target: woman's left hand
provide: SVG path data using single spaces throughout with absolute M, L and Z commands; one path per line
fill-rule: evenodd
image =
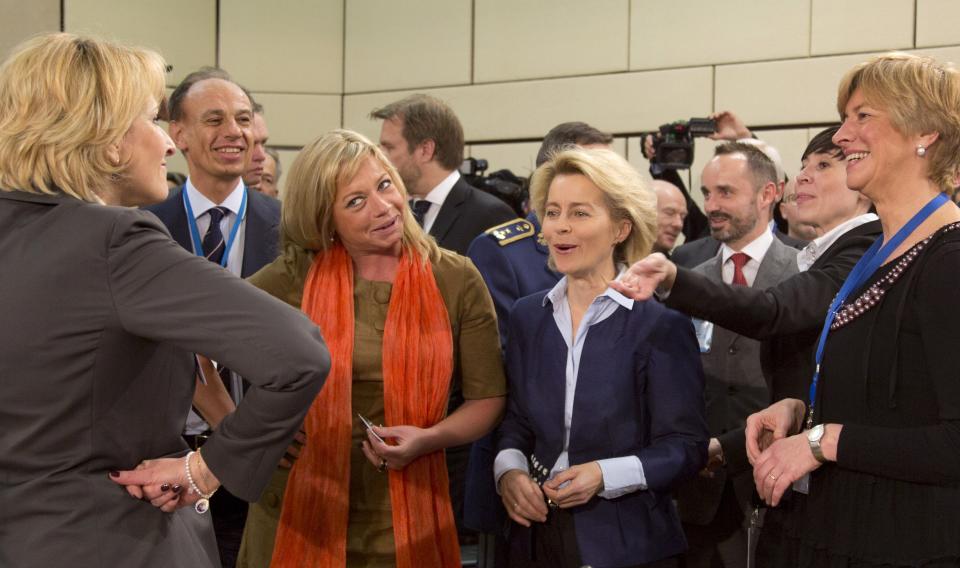
M 154 506 L 168 513 L 185 506 L 192 505 L 199 500 L 200 496 L 189 491 L 190 485 L 185 475 L 184 458 L 163 458 L 144 461 L 133 470 L 111 472 L 109 478 L 119 485 L 123 486 L 130 495 L 136 498 L 148 501 Z M 192 474 L 196 483 L 205 491 L 212 491 L 219 487 L 219 482 L 197 456 L 192 463 L 193 469 Z
M 809 473 L 819 468 L 822 464 L 814 458 L 805 432 L 774 441 L 760 456 L 754 465 L 754 478 L 757 490 L 761 498 L 770 506 L 777 506 L 786 490 L 797 480 Z
M 387 441 L 393 441 L 392 445 L 385 444 L 376 439 L 371 433 L 367 431 L 367 440 L 363 442 L 363 451 L 368 460 L 378 468 L 382 467 L 398 470 L 404 469 L 408 464 L 422 455 L 436 450 L 430 442 L 431 436 L 430 430 L 406 425 L 389 427 L 374 427 L 372 431 Z
M 568 508 L 584 504 L 602 490 L 603 484 L 602 470 L 596 461 L 583 464 L 575 465 L 561 472 L 543 484 L 543 490 L 548 499 L 556 504 L 561 508 Z M 563 488 L 559 487 L 568 482 Z

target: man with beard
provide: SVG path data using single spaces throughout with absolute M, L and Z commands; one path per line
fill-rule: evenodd
M 707 421 L 711 432 L 710 449 L 711 462 L 700 477 L 685 484 L 678 490 L 678 507 L 690 545 L 685 564 L 691 567 L 711 567 L 718 556 L 726 567 L 745 565 L 747 544 L 745 522 L 752 503 L 753 481 L 749 473 L 728 477 L 718 458 L 723 437 L 742 428 L 746 417 L 769 404 L 769 393 L 761 370 L 760 343 L 708 322 L 697 322 L 706 382 L 705 391 Z M 777 194 L 778 178 L 772 161 L 755 146 L 737 141 L 717 146 L 714 157 L 705 167 L 701 177 L 705 211 L 709 220 L 711 236 L 721 243 L 718 254 L 694 269 L 708 278 L 725 283 L 762 289 L 774 285 L 798 272 L 796 261 L 797 251 L 775 239 L 769 227 L 771 210 Z
M 657 232 L 656 239 L 653 245 L 653 252 L 660 252 L 668 256 L 682 231 L 688 212 L 685 196 L 676 185 L 664 180 L 654 180 L 652 186 L 657 196 Z
M 472 240 L 487 229 L 515 218 L 513 210 L 501 200 L 471 186 L 462 179 L 458 170 L 463 161 L 464 134 L 460 121 L 449 106 L 437 98 L 422 94 L 415 94 L 370 112 L 372 118 L 383 120 L 379 144 L 401 176 L 411 200 L 411 209 L 421 226 L 436 239 L 440 246 L 465 255 Z

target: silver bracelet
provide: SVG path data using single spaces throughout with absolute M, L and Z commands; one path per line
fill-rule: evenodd
M 190 458 L 197 452 L 191 451 L 185 455 L 185 471 L 189 486 L 188 494 L 198 494 L 201 498 L 195 503 L 194 508 L 197 513 L 202 514 L 209 510 L 209 500 L 214 494 L 216 489 L 206 494 L 201 491 L 193 478 L 190 467 Z

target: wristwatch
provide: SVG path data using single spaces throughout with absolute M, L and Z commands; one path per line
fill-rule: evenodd
M 825 432 L 825 428 L 824 424 L 818 424 L 808 431 L 807 434 L 808 442 L 812 453 L 816 460 L 824 464 L 827 461 L 822 451 L 821 444 L 821 440 Z

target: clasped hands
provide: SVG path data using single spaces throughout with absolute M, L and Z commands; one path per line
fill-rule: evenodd
M 110 472 L 109 477 L 112 481 L 124 487 L 129 495 L 135 498 L 147 501 L 164 512 L 170 513 L 180 508 L 194 505 L 202 496 L 190 490 L 190 484 L 187 478 L 183 457 L 145 460 L 132 470 Z M 199 489 L 205 493 L 213 492 L 220 486 L 220 482 L 206 466 L 201 455 L 195 453 L 191 463 L 191 474 Z
M 560 472 L 541 486 L 532 479 L 527 472 L 517 469 L 511 470 L 502 475 L 499 486 L 503 504 L 512 520 L 525 527 L 531 526 L 531 522 L 546 522 L 548 510 L 546 499 L 563 509 L 585 504 L 603 489 L 602 469 L 596 461 L 573 466 Z
M 784 493 L 793 483 L 823 465 L 813 456 L 806 434 L 801 432 L 805 410 L 805 404 L 797 399 L 784 399 L 748 417 L 745 431 L 747 456 L 753 467 L 754 479 L 759 496 L 770 506 L 778 505 Z

